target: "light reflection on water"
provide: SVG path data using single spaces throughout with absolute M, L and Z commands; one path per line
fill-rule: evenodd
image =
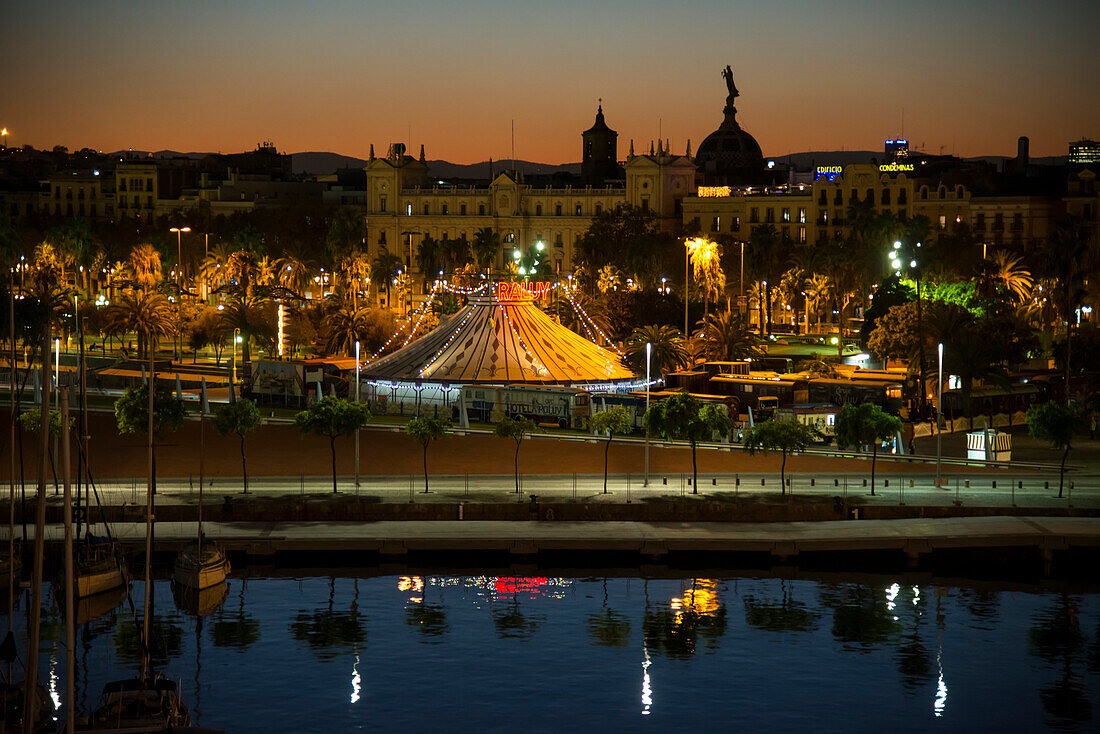
M 835 731 L 863 730 L 1095 730 L 1100 691 L 1100 596 L 912 585 L 885 579 L 880 583 L 834 583 L 729 577 L 668 579 L 459 576 L 233 578 L 200 618 L 178 608 L 167 582 L 155 584 L 153 653 L 159 669 L 178 681 L 200 724 L 233 732 L 374 730 L 400 727 L 500 731 L 663 730 L 688 723 L 714 728 Z M 77 629 L 78 703 L 84 711 L 94 705 L 105 681 L 133 675 L 139 654 L 135 623 L 126 606 Z M 51 692 L 64 690 L 63 628 L 54 605 L 44 619 L 43 666 Z

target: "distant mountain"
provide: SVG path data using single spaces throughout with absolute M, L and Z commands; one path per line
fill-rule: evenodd
M 292 168 L 295 173 L 311 175 L 329 175 L 341 168 L 362 168 L 369 162 L 363 159 L 330 152 L 309 151 L 292 154 Z M 467 178 L 477 178 L 484 179 L 489 177 L 489 161 L 472 164 L 457 164 L 442 160 L 428 160 L 429 175 L 442 179 Z M 526 174 L 546 174 L 560 172 L 580 173 L 580 163 L 554 165 L 520 160 L 515 162 L 514 167 Z M 505 169 L 514 168 L 511 160 L 500 161 L 493 161 L 492 168 L 494 175 Z

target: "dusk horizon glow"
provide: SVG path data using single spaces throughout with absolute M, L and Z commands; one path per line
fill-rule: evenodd
M 463 163 L 511 159 L 513 123 L 516 158 L 553 164 L 580 160 L 580 132 L 591 125 L 601 97 L 608 124 L 619 132 L 619 158 L 625 158 L 632 140 L 639 154 L 659 137 L 681 153 L 690 139 L 693 150 L 719 123 L 726 90 L 719 71 L 730 63 L 739 89 L 738 119 L 770 158 L 812 150 L 881 150 L 884 138 L 907 137 L 914 148 L 963 156 L 1015 154 L 1017 136 L 1029 136 L 1032 156 L 1065 155 L 1069 141 L 1100 135 L 1100 99 L 1094 93 L 1100 58 L 1092 36 L 1100 21 L 1096 4 L 1062 0 L 1048 4 L 932 1 L 919 8 L 900 2 L 778 0 L 765 6 L 701 0 L 671 8 L 652 2 L 557 3 L 550 8 L 536 3 L 482 0 L 457 6 L 435 0 L 414 0 L 399 7 L 330 1 L 307 4 L 247 0 L 228 6 L 208 1 L 149 6 L 129 1 L 9 3 L 0 37 L 0 120 L 11 146 L 238 152 L 270 139 L 283 152 L 326 151 L 366 158 L 372 145 L 380 156 L 391 142 L 405 142 L 415 154 L 423 143 L 428 158 Z

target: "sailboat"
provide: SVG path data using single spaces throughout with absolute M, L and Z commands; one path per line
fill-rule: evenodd
M 205 442 L 204 421 L 206 409 L 205 389 L 200 404 L 200 449 L 197 539 L 178 554 L 175 565 L 174 578 L 177 584 L 183 587 L 199 591 L 224 584 L 230 569 L 230 563 L 216 542 L 207 540 L 203 536 L 202 525 Z

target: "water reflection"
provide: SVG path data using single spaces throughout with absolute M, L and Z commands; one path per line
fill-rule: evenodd
M 748 594 L 743 597 L 746 624 L 753 628 L 776 632 L 809 632 L 817 628 L 817 623 L 821 614 L 806 603 L 792 599 L 792 585 L 785 580 L 779 580 L 780 596 L 778 600 L 757 594 Z
M 296 614 L 289 627 L 292 637 L 306 643 L 321 660 L 330 660 L 335 658 L 339 653 L 365 647 L 367 639 L 366 620 L 358 611 L 358 579 L 354 581 L 355 595 L 348 611 L 335 609 L 335 578 L 330 578 L 329 583 L 329 596 L 327 608 L 310 611 L 302 609 Z
M 1086 651 L 1088 641 L 1080 623 L 1080 600 L 1063 592 L 1056 604 L 1044 610 L 1035 617 L 1028 634 L 1030 652 L 1048 664 L 1055 674 L 1054 680 L 1039 690 L 1040 700 L 1053 725 L 1058 726 L 1089 721 L 1092 717 L 1092 705 L 1083 683 L 1083 673 L 1087 670 Z
M 1100 692 L 1100 595 L 964 589 L 872 576 L 828 583 L 767 578 L 558 578 L 553 576 L 411 575 L 362 579 L 331 577 L 233 579 L 215 607 L 176 595 L 179 613 L 167 606 L 168 583 L 158 583 L 160 605 L 153 619 L 154 660 L 167 677 L 182 681 L 191 712 L 233 733 L 285 730 L 352 731 L 379 720 L 389 729 L 421 730 L 447 720 L 456 729 L 490 732 L 587 730 L 598 713 L 602 726 L 614 731 L 674 727 L 686 720 L 721 731 L 737 720 L 743 730 L 875 731 L 894 727 L 943 731 L 1093 729 Z M 131 674 L 141 655 L 132 614 L 126 606 L 78 629 L 78 704 L 82 712 L 107 681 Z M 51 690 L 65 689 L 61 618 L 51 605 L 43 629 L 42 682 Z M 242 662 L 263 675 L 241 675 Z M 858 705 L 848 705 L 846 697 L 858 692 Z
M 720 640 L 727 630 L 726 611 L 719 598 L 719 582 L 711 579 L 691 579 L 691 585 L 678 595 L 670 600 L 668 609 L 646 607 L 643 623 L 643 633 L 647 649 L 671 658 L 687 659 L 699 652 L 708 653 L 718 650 Z

